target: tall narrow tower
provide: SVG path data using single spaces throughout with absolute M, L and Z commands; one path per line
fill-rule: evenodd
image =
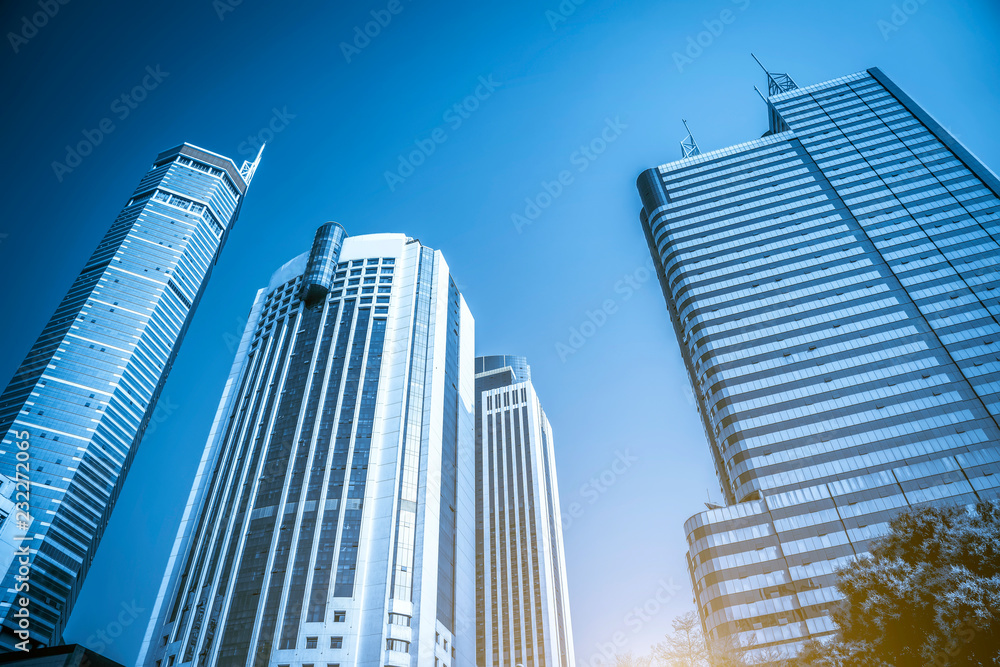
M 552 431 L 533 386 L 525 357 L 501 355 L 476 358 L 476 395 L 477 666 L 500 667 L 519 664 L 528 667 L 575 667 Z
M 185 143 L 158 156 L 69 290 L 0 398 L 0 510 L 5 520 L 0 527 L 0 648 L 27 647 L 58 643 L 157 400 L 218 256 L 237 218 L 256 161 L 244 164 L 242 171 L 229 159 Z
M 339 223 L 327 223 L 317 230 L 311 250 L 286 263 L 257 294 L 204 453 L 140 653 L 139 666 L 216 665 L 319 665 L 412 667 L 437 664 L 461 667 L 475 666 L 475 556 L 473 320 L 442 255 L 401 234 L 375 234 L 348 238 Z
M 830 611 L 838 600 L 836 568 L 865 553 L 899 510 L 931 503 L 968 503 L 1000 496 L 1000 330 L 1000 184 L 996 176 L 883 73 L 876 68 L 800 89 L 788 76 L 768 72 L 769 131 L 760 139 L 676 161 L 643 172 L 637 182 L 643 205 L 641 220 L 694 391 L 727 506 L 694 515 L 686 523 L 689 565 L 699 611 L 709 639 L 753 644 L 759 658 L 797 652 L 804 640 L 834 632 Z

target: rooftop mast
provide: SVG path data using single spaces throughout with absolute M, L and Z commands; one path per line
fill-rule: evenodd
M 755 89 L 768 106 L 768 121 L 769 129 L 765 136 L 782 132 L 789 130 L 789 128 L 770 102 L 769 97 L 799 88 L 787 73 L 769 72 L 752 52 L 752 57 L 766 74 L 768 81 L 768 96 L 764 96 L 759 89 Z
M 682 159 L 698 155 L 701 153 L 700 149 L 687 124 L 686 120 L 682 119 L 684 126 L 688 133 L 686 137 L 680 143 L 682 155 Z
M 247 186 L 249 186 L 260 161 L 266 142 L 264 142 L 261 146 L 257 155 L 253 162 L 245 161 L 240 168 L 239 172 Z
M 769 72 L 752 52 L 751 55 L 765 73 L 768 79 L 768 95 L 770 96 L 796 89 L 798 87 L 792 79 L 787 73 Z

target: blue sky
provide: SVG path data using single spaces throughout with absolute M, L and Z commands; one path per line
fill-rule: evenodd
M 7 381 L 156 153 L 186 140 L 242 162 L 259 138 L 274 135 L 166 387 L 156 427 L 143 442 L 67 631 L 66 641 L 91 644 L 122 664 L 134 662 L 208 429 L 254 292 L 280 264 L 307 248 L 316 225 L 336 219 L 351 233 L 403 232 L 443 251 L 477 320 L 477 354 L 524 354 L 555 432 L 562 508 L 577 503 L 577 517 L 566 517 L 565 542 L 578 664 L 589 665 L 610 645 L 642 651 L 669 629 L 670 617 L 693 608 L 684 555 L 683 520 L 720 496 L 679 353 L 639 225 L 635 178 L 643 169 L 676 159 L 686 117 L 703 151 L 758 138 L 766 129 L 765 108 L 752 88 L 765 82 L 750 52 L 805 86 L 877 65 L 991 167 L 1000 166 L 1000 136 L 995 130 L 1000 102 L 1000 5 L 989 0 L 790 2 L 743 0 L 614 2 L 605 0 L 433 4 L 425 0 L 367 0 L 347 5 L 221 0 L 93 4 L 69 0 L 35 32 L 23 26 L 40 8 L 36 2 L 5 2 L 0 10 L 4 152 L 0 170 L 7 204 L 0 226 L 0 277 L 5 325 L 0 331 L 0 380 Z M 118 619 L 124 607 L 145 610 L 105 647 L 92 637 Z M 86 133 L 101 140 L 72 170 L 53 167 Z M 386 24 L 375 37 L 345 50 L 375 11 Z M 120 98 L 145 80 L 148 90 L 139 103 Z

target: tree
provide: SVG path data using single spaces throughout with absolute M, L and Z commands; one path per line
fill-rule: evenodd
M 673 667 L 704 667 L 708 656 L 700 622 L 694 612 L 688 612 L 672 620 L 673 633 L 666 635 L 665 640 L 653 646 L 653 655 L 659 663 Z
M 728 636 L 708 643 L 708 667 L 748 667 L 756 665 L 767 665 L 771 667 L 787 667 L 789 663 L 783 650 L 773 646 L 759 646 L 755 635 L 751 635 L 747 638 L 741 638 L 737 636 Z
M 827 643 L 811 642 L 796 660 L 799 665 L 821 667 L 899 667 L 915 665 L 1000 665 L 1000 501 L 979 502 L 975 507 L 927 507 L 902 513 L 891 521 L 889 534 L 873 542 L 871 553 L 840 570 L 837 588 L 845 598 L 833 614 L 839 633 Z
M 627 653 L 615 656 L 615 660 L 614 667 L 649 667 L 652 663 L 652 657 L 648 656 L 636 656 L 630 651 Z
M 708 642 L 708 667 L 745 667 L 753 664 L 744 650 L 744 644 L 736 637 L 732 635 Z
M 806 644 L 793 664 L 804 667 L 885 667 L 886 663 L 871 657 L 871 647 L 865 644 L 855 642 L 837 641 L 826 643 L 813 640 Z
M 706 642 L 700 623 L 695 613 L 689 612 L 672 620 L 673 633 L 666 635 L 664 640 L 653 646 L 653 656 L 659 665 L 666 667 L 743 667 L 760 664 L 785 664 L 784 655 L 781 651 L 772 647 L 758 648 L 755 639 L 743 640 L 733 636 Z
M 789 659 L 786 651 L 774 646 L 768 646 L 756 650 L 756 664 L 776 665 L 780 667 L 790 667 L 792 664 Z

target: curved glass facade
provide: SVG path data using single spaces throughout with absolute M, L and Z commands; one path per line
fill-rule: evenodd
M 0 598 L 0 644 L 9 648 L 19 641 L 13 590 L 21 556 L 14 558 L 17 546 L 29 548 L 30 646 L 58 643 L 134 456 L 185 333 L 219 255 L 238 214 L 247 187 L 234 164 L 226 158 L 185 143 L 158 156 L 86 264 L 0 398 L 0 430 L 3 434 L 0 480 L 30 479 L 30 493 L 14 484 L 3 484 L 12 513 L 1 529 L 0 569 L 3 573 Z M 16 470 L 17 434 L 29 441 L 27 468 Z M 16 512 L 13 502 L 27 502 L 29 519 Z
M 476 374 L 486 373 L 490 371 L 499 370 L 505 368 L 509 368 L 513 371 L 515 379 L 519 382 L 530 381 L 530 368 L 525 357 L 521 356 L 507 355 L 492 355 L 490 356 L 481 356 L 476 358 Z
M 339 223 L 329 222 L 319 227 L 316 231 L 303 278 L 302 295 L 307 302 L 314 302 L 322 298 L 332 287 L 342 245 L 347 235 L 345 230 Z
M 928 503 L 966 503 L 997 496 L 1000 455 L 1000 301 L 992 289 L 1000 264 L 1000 190 L 996 177 L 877 69 L 772 96 L 767 101 L 786 132 L 650 169 L 641 176 L 642 221 L 697 399 L 728 506 L 701 513 L 686 522 L 690 569 L 699 610 L 709 637 L 740 635 L 760 647 L 777 646 L 794 653 L 805 638 L 831 633 L 830 609 L 836 598 L 834 568 L 864 552 L 900 508 Z

